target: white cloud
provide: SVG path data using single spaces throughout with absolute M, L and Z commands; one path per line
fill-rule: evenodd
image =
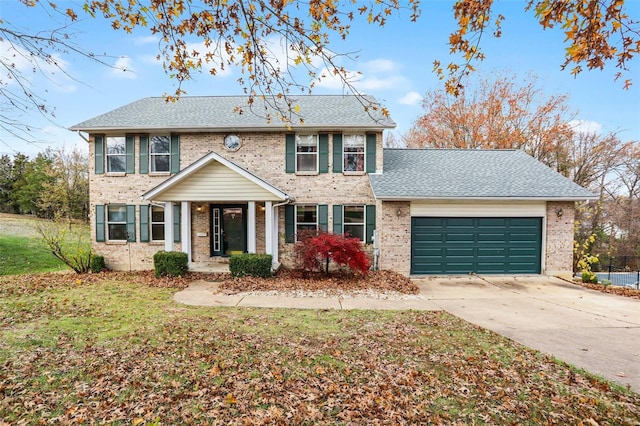
M 125 56 L 121 56 L 116 62 L 113 69 L 112 69 L 110 74 L 118 78 L 132 79 L 136 79 L 137 77 L 136 71 L 133 67 L 133 62 L 131 58 Z
M 602 130 L 602 125 L 598 122 L 586 120 L 571 120 L 568 124 L 575 132 L 580 133 L 600 134 Z
M 377 59 L 363 63 L 363 69 L 365 72 L 378 73 L 388 73 L 397 71 L 399 68 L 398 64 L 393 61 L 386 59 Z
M 398 98 L 398 103 L 406 105 L 415 105 L 419 104 L 422 100 L 422 96 L 417 92 L 413 91 L 409 91 L 406 95 L 399 99 Z
M 151 35 L 150 36 L 140 37 L 138 37 L 134 39 L 134 43 L 137 45 L 144 45 L 148 44 L 157 43 L 159 42 L 159 38 L 157 36 Z
M 35 81 L 26 74 L 30 73 L 43 77 L 51 83 L 55 91 L 63 93 L 68 93 L 75 92 L 77 88 L 73 81 L 67 75 L 69 66 L 67 62 L 58 55 L 53 54 L 46 60 L 40 57 L 32 55 L 26 50 L 5 40 L 0 40 L 0 62 L 12 65 L 19 79 L 22 79 L 21 83 L 29 86 Z M 2 84 L 7 85 L 17 82 L 12 79 L 3 79 Z
M 389 60 L 380 59 L 364 63 L 359 66 L 364 71 L 360 72 L 345 70 L 346 80 L 359 90 L 366 92 L 389 89 L 393 89 L 407 84 L 407 78 L 395 71 L 399 68 L 395 62 Z M 318 74 L 321 77 L 316 86 L 332 90 L 343 89 L 344 85 L 342 80 L 339 75 L 326 68 Z

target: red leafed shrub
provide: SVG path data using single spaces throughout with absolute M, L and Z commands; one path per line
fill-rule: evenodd
M 298 235 L 299 241 L 295 246 L 295 253 L 298 264 L 302 269 L 313 271 L 320 271 L 324 268 L 325 272 L 329 273 L 329 264 L 331 260 L 341 267 L 346 266 L 365 275 L 368 271 L 370 266 L 370 261 L 359 239 L 343 235 L 334 234 L 325 232 L 313 232 Z

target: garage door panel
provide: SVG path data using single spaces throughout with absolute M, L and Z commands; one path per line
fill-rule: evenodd
M 492 248 L 486 247 L 482 247 L 477 249 L 477 257 L 482 259 L 483 258 L 489 258 L 498 257 L 503 258 L 509 254 L 509 250 L 505 248 L 499 247 Z
M 478 238 L 477 237 L 478 242 L 487 242 L 504 243 L 508 241 L 506 232 L 495 232 L 489 233 L 484 231 L 477 234 Z
M 473 218 L 469 217 L 443 218 L 427 218 L 413 217 L 412 222 L 412 249 L 411 272 L 415 274 L 459 274 L 472 272 L 483 273 L 540 273 L 542 218 Z M 428 228 L 429 232 L 424 231 Z
M 506 225 L 505 220 L 505 218 L 478 218 L 477 220 L 478 226 L 479 228 L 490 227 L 495 227 L 502 228 Z
M 449 227 L 457 227 L 461 228 L 465 227 L 470 228 L 474 228 L 475 226 L 474 220 L 471 218 L 443 218 L 440 222 Z

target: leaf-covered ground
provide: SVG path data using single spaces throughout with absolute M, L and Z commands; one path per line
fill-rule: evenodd
M 187 278 L 157 280 L 146 274 L 102 274 L 82 276 L 52 274 L 42 276 L 0 277 L 0 424 L 239 424 L 640 424 L 640 396 L 605 383 L 496 335 L 441 312 L 329 311 L 182 307 L 171 300 L 172 293 L 189 282 Z
M 597 284 L 585 283 L 580 282 L 579 284 L 587 288 L 605 293 L 607 293 L 625 297 L 640 299 L 640 290 L 628 287 L 618 286 L 605 286 L 601 284 Z
M 280 270 L 276 277 L 266 278 L 246 277 L 224 279 L 219 286 L 219 290 L 227 294 L 234 294 L 239 292 L 256 291 L 288 291 L 292 290 L 315 291 L 321 290 L 326 293 L 351 292 L 370 289 L 381 292 L 396 292 L 406 294 L 418 294 L 419 289 L 410 279 L 396 272 L 386 270 L 369 272 L 366 276 L 344 272 L 334 272 L 329 275 L 322 273 L 304 273 L 300 271 Z

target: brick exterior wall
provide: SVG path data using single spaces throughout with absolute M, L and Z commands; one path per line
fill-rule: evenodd
M 377 234 L 378 233 L 380 253 L 379 260 L 379 268 L 393 270 L 408 276 L 410 272 L 411 254 L 411 225 L 410 202 L 379 202 L 377 210 L 378 212 Z
M 332 230 L 333 222 L 331 205 L 347 204 L 370 205 L 375 203 L 367 174 L 348 175 L 333 172 L 332 132 L 327 132 L 329 136 L 329 172 L 310 176 L 285 172 L 285 133 L 239 133 L 243 146 L 235 152 L 227 151 L 222 144 L 227 133 L 180 133 L 180 168 L 183 169 L 212 151 L 231 161 L 294 197 L 296 204 L 329 204 L 329 230 Z M 96 175 L 93 136 L 92 134 L 89 145 L 90 165 L 90 215 L 93 250 L 104 257 L 108 268 L 119 270 L 140 270 L 153 268 L 153 253 L 164 249 L 164 244 L 140 242 L 140 204 L 146 204 L 139 199 L 144 193 L 160 184 L 170 176 L 164 175 L 139 174 L 139 137 L 135 135 L 135 173 L 122 176 L 111 176 L 107 173 Z M 136 242 L 124 244 L 117 242 L 96 243 L 95 208 L 97 204 L 119 204 L 136 205 Z M 194 202 L 191 207 L 192 229 L 192 261 L 206 261 L 210 259 L 209 202 Z M 265 229 L 263 203 L 256 203 L 256 252 L 265 253 Z M 279 207 L 279 250 L 281 261 L 289 267 L 292 260 L 290 244 L 284 242 L 284 207 Z M 376 170 L 382 170 L 382 132 L 377 133 L 376 159 Z M 181 243 L 174 243 L 174 250 L 181 250 Z M 199 206 L 205 209 L 201 212 L 195 209 Z M 124 136 L 124 134 L 113 134 L 113 136 Z M 205 232 L 208 236 L 197 236 Z
M 575 202 L 547 202 L 546 224 L 545 269 L 543 273 L 549 275 L 553 275 L 568 278 L 572 278 L 573 260 L 573 243 L 575 211 Z M 562 210 L 562 216 L 557 214 Z

